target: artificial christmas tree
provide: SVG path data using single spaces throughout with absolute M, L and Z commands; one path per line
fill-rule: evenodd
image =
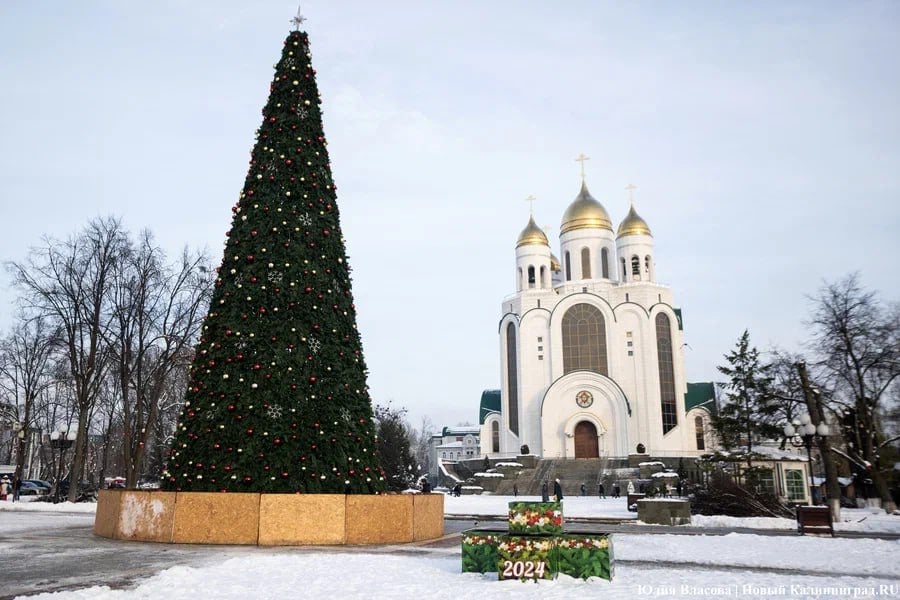
M 306 32 L 294 31 L 288 36 L 274 76 L 244 187 L 236 206 L 210 308 L 197 347 L 183 409 L 170 454 L 164 486 L 168 490 L 203 491 L 343 493 L 377 493 L 384 489 L 383 474 L 376 460 L 375 431 L 360 337 L 357 330 L 348 265 L 321 118 L 320 101 Z

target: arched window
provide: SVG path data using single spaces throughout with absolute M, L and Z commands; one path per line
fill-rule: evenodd
M 535 267 L 530 265 L 528 268 L 528 288 L 535 288 Z
M 633 256 L 631 260 L 632 270 L 632 275 L 636 276 L 640 276 L 640 260 L 638 256 Z
M 492 453 L 500 453 L 500 444 L 499 421 L 493 421 L 491 425 L 492 447 Z
M 517 291 L 521 291 L 523 288 L 523 271 L 521 267 L 519 267 L 518 270 L 517 287 Z
M 695 419 L 695 426 L 696 444 L 697 450 L 705 450 L 705 439 L 704 424 L 702 416 L 697 416 Z
M 601 270 L 602 278 L 609 279 L 609 254 L 608 250 L 605 246 L 601 251 Z
M 508 418 L 508 424 L 510 431 L 517 435 L 519 434 L 518 415 L 517 365 L 516 333 L 514 323 L 509 323 L 507 330 L 507 382 L 509 411 Z
M 591 279 L 590 249 L 586 248 L 582 248 L 581 253 L 582 279 Z
M 677 420 L 673 357 L 672 348 L 671 327 L 669 317 L 664 313 L 659 313 L 655 318 L 656 329 L 658 364 L 663 433 L 667 433 L 677 426 Z
M 571 267 L 570 254 L 567 250 L 564 257 L 565 267 L 565 275 L 567 281 L 571 281 Z
M 561 322 L 563 354 L 563 374 L 578 370 L 589 370 L 608 376 L 607 353 L 605 322 L 602 314 L 599 309 L 591 305 L 582 303 L 572 306 L 565 314 Z
M 540 288 L 545 288 L 549 286 L 547 286 L 546 277 L 546 267 L 542 265 L 540 268 Z

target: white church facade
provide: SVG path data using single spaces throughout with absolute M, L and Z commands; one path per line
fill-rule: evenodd
M 552 250 L 547 236 L 531 217 L 516 242 L 515 293 L 502 302 L 499 334 L 501 365 L 501 390 L 483 395 L 480 420 L 482 453 L 496 457 L 517 455 L 527 445 L 529 453 L 545 458 L 625 457 L 635 453 L 656 457 L 697 456 L 705 452 L 712 398 L 689 397 L 684 366 L 684 345 L 681 315 L 669 286 L 658 282 L 651 229 L 632 207 L 616 229 L 605 207 L 592 197 L 583 178 L 581 190 L 562 216 L 559 239 L 559 260 Z

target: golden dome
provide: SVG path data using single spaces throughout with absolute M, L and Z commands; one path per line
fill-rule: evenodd
M 561 265 L 558 258 L 551 252 L 551 257 L 550 264 L 552 272 L 561 272 Z
M 549 242 L 547 237 L 543 231 L 536 225 L 532 216 L 531 216 L 527 225 L 520 234 L 517 241 L 516 248 L 526 245 L 542 245 L 549 246 Z
M 632 204 L 627 215 L 618 228 L 617 237 L 622 237 L 632 235 L 643 235 L 652 236 L 649 228 L 647 224 L 636 212 Z
M 580 192 L 576 198 L 565 211 L 562 221 L 560 233 L 561 235 L 574 230 L 586 228 L 595 228 L 606 229 L 612 232 L 612 224 L 608 213 L 601 203 L 592 197 L 587 189 L 585 182 L 583 182 Z

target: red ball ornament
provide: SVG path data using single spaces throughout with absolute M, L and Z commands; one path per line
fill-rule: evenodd
M 229 412 L 233 412 L 235 410 L 235 406 L 234 404 L 230 404 L 226 407 Z
M 318 379 L 314 376 L 310 376 L 309 379 L 308 379 L 310 383 L 315 384 L 317 380 Z
M 254 429 L 252 428 L 248 428 L 246 431 L 247 435 L 253 435 L 254 431 Z

